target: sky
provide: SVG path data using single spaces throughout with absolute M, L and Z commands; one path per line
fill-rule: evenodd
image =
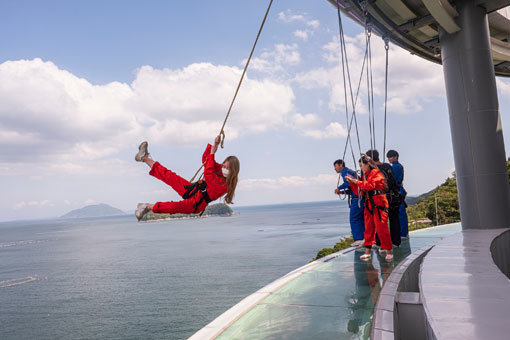
M 152 157 L 189 180 L 200 165 L 202 152 L 219 132 L 267 6 L 269 2 L 244 0 L 198 1 L 141 1 L 127 0 L 97 1 L 18 1 L 4 3 L 0 16 L 0 138 L 0 221 L 56 217 L 89 204 L 106 203 L 126 211 L 133 211 L 139 202 L 179 200 L 178 196 L 165 184 L 148 175 L 149 167 L 133 160 L 140 142 L 147 139 Z M 227 125 L 225 147 L 215 155 L 218 162 L 230 155 L 237 155 L 241 163 L 240 180 L 232 207 L 339 199 L 333 193 L 338 177 L 333 169 L 333 161 L 342 157 L 347 135 L 336 9 L 326 1 L 279 0 L 274 2 Z M 390 45 L 389 58 L 387 149 L 396 149 L 405 168 L 405 187 L 411 196 L 431 190 L 450 176 L 454 167 L 442 66 L 425 61 L 394 45 Z M 382 149 L 384 102 L 384 47 L 380 38 L 372 37 L 372 57 L 375 104 L 376 148 Z M 359 77 L 364 53 L 364 28 L 344 17 L 348 59 L 353 79 Z M 362 83 L 357 107 L 361 150 L 370 148 L 366 83 Z M 510 80 L 497 78 L 503 132 L 509 132 Z M 347 167 L 353 167 L 352 156 L 346 155 Z

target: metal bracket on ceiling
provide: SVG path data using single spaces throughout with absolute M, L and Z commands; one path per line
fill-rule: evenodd
M 412 19 L 407 22 L 400 25 L 399 24 L 399 29 L 403 31 L 409 32 L 409 31 L 421 28 L 421 27 L 426 26 L 435 22 L 435 20 L 430 14 L 424 16 Z

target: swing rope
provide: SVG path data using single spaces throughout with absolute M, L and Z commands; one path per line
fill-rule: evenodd
M 374 92 L 373 87 L 373 75 L 371 47 L 371 37 L 372 31 L 366 7 L 362 8 L 365 19 L 365 35 L 366 39 L 365 54 L 363 60 L 357 89 L 355 99 L 353 98 L 353 94 L 347 56 L 345 40 L 341 16 L 340 6 L 337 1 L 337 9 L 339 24 L 339 29 L 342 67 L 344 86 L 344 90 L 346 117 L 346 124 L 348 122 L 347 137 L 342 159 L 345 159 L 348 145 L 350 145 L 355 170 L 357 171 L 356 161 L 352 144 L 351 133 L 351 127 L 354 120 L 355 125 L 359 151 L 362 156 L 358 125 L 357 126 L 356 107 L 362 78 L 366 65 L 367 73 L 367 91 L 369 115 L 369 125 L 370 143 L 371 149 L 376 149 L 375 118 Z M 384 133 L 383 148 L 384 158 L 386 153 L 387 125 L 387 104 L 388 82 L 388 61 L 389 41 L 389 37 L 384 37 L 386 59 L 385 70 L 385 87 L 384 110 Z M 352 112 L 350 119 L 349 118 L 347 99 L 346 70 L 347 74 L 351 98 Z M 341 173 L 338 178 L 337 187 L 340 183 Z
M 384 40 L 385 46 L 385 55 L 386 59 L 385 64 L 385 89 L 384 110 L 384 142 L 383 153 L 383 157 L 386 158 L 386 142 L 387 120 L 387 103 L 388 81 L 388 66 L 389 42 L 389 38 L 385 36 Z
M 358 146 L 361 155 L 361 146 L 355 110 L 358 98 L 365 63 L 367 56 L 367 48 L 364 55 L 362 70 L 358 84 L 355 99 L 354 99 L 350 74 L 344 34 L 341 15 L 340 7 L 337 2 L 337 10 L 339 26 L 339 35 L 341 54 L 344 91 L 344 100 L 346 116 L 346 121 L 348 124 L 348 130 L 346 142 L 344 150 L 343 159 L 345 159 L 345 155 L 347 150 L 347 146 L 350 145 L 351 153 L 352 154 L 355 171 L 357 171 L 356 159 L 350 135 L 352 124 L 354 119 L 356 131 Z M 352 109 L 352 115 L 349 123 L 349 114 L 347 94 L 346 73 L 347 70 L 347 78 L 349 85 Z M 341 174 L 338 175 L 337 188 L 340 182 Z M 340 199 L 345 199 L 345 195 L 344 198 L 340 197 Z
M 371 32 L 367 23 L 365 26 L 365 36 L 367 52 L 369 56 L 369 60 L 367 64 L 367 74 L 366 72 L 367 89 L 368 114 L 369 133 L 370 137 L 370 148 L 374 150 L 374 131 L 375 127 L 373 123 L 372 116 L 373 109 L 372 105 L 370 89 L 371 73 L 370 46 Z M 366 19 L 366 13 L 364 9 L 363 15 Z
M 221 137 L 221 148 L 224 148 L 225 134 L 224 129 L 231 112 L 233 106 L 236 99 L 248 67 L 255 49 L 263 28 L 265 24 L 267 17 L 273 2 L 273 0 L 270 0 L 269 4 L 259 29 L 254 43 L 244 68 L 236 89 L 232 100 L 229 107 L 225 118 L 219 134 Z M 206 162 L 204 162 L 191 179 L 190 182 L 193 182 L 198 174 L 204 166 Z
M 370 78 L 370 83 L 369 92 L 370 96 L 369 100 L 371 100 L 372 116 L 372 124 L 373 142 L 373 146 L 372 150 L 377 148 L 376 144 L 375 113 L 374 97 L 373 82 L 373 73 L 372 62 L 371 45 L 371 41 L 372 29 L 367 18 L 368 40 L 368 63 Z
M 357 138 L 358 148 L 361 156 L 361 145 L 359 135 L 359 131 L 357 122 L 356 109 L 355 111 L 359 90 L 359 84 L 358 87 L 358 91 L 356 95 L 356 101 L 354 98 L 351 79 L 350 74 L 350 70 L 348 61 L 345 41 L 343 27 L 341 17 L 341 13 L 339 4 L 337 2 L 337 9 L 339 22 L 340 44 L 342 56 L 342 69 L 344 81 L 344 93 L 348 93 L 347 92 L 345 81 L 346 77 L 345 78 L 346 72 L 349 86 L 349 90 L 351 99 L 352 113 L 352 117 L 354 121 L 355 129 Z M 357 170 L 353 148 L 351 143 L 350 143 L 355 169 Z M 346 143 L 351 142 L 350 135 L 350 128 L 349 126 L 348 137 Z M 345 104 L 347 114 L 348 112 L 348 103 L 346 99 Z

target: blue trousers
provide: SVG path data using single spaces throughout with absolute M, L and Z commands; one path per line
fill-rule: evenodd
M 364 224 L 363 201 L 362 199 L 359 208 L 358 206 L 358 198 L 353 198 L 350 207 L 350 222 L 352 235 L 354 240 L 362 240 L 364 237 L 365 226 Z
M 402 203 L 399 209 L 399 219 L 400 223 L 401 237 L 407 237 L 408 233 L 408 217 L 404 203 Z

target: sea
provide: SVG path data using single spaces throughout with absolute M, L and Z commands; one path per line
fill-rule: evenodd
M 348 207 L 345 201 L 288 204 L 234 208 L 234 216 L 138 223 L 134 216 L 102 218 L 5 222 L 0 224 L 0 339 L 186 339 L 228 309 L 250 294 L 289 272 L 307 263 L 324 247 L 332 247 L 341 237 L 349 235 Z

